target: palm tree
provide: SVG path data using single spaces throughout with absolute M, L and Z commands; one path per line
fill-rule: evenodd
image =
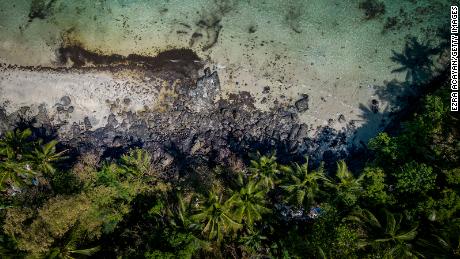
M 214 191 L 210 191 L 208 196 L 203 205 L 200 205 L 199 212 L 191 217 L 193 221 L 194 220 L 204 224 L 202 232 L 209 240 L 216 239 L 219 241 L 223 239 L 224 235 L 235 231 L 241 227 L 241 224 L 234 220 L 231 216 L 229 209 L 222 200 L 222 196 L 217 195 Z
M 66 235 L 66 237 L 62 240 L 62 244 L 54 247 L 50 249 L 45 258 L 54 259 L 70 259 L 86 257 L 92 256 L 100 250 L 100 246 L 96 246 L 91 248 L 77 249 L 78 242 L 84 234 L 83 232 L 79 230 L 74 226 Z
M 424 250 L 423 254 L 430 258 L 460 258 L 460 218 L 457 218 L 446 224 L 446 226 L 440 229 L 433 231 L 434 233 L 427 239 L 421 239 L 417 242 Z
M 35 173 L 33 171 L 30 164 L 25 161 L 25 155 L 29 151 L 31 144 L 28 140 L 32 133 L 29 129 L 22 131 L 18 130 L 6 132 L 2 139 L 0 139 L 0 190 L 4 190 L 8 184 L 13 188 L 21 186 L 28 182 Z
M 22 186 L 26 183 L 29 182 L 25 180 L 30 180 L 35 174 L 30 168 L 27 163 L 23 162 L 19 162 L 10 160 L 5 160 L 7 161 L 0 162 L 0 190 L 4 190 L 8 185 L 14 188 Z
M 124 154 L 121 158 L 121 167 L 126 170 L 129 174 L 134 175 L 142 175 L 148 173 L 151 167 L 151 158 L 150 154 L 146 151 L 138 148 L 139 149 L 134 149 L 130 150 L 128 154 Z
M 337 197 L 341 199 L 346 205 L 350 206 L 354 204 L 358 198 L 359 192 L 362 188 L 360 183 L 362 180 L 363 176 L 358 177 L 360 178 L 355 178 L 352 173 L 348 169 L 346 163 L 342 160 L 337 163 L 337 170 L 336 175 L 338 179 L 338 183 L 335 183 L 335 188 L 337 189 L 338 195 Z
M 260 184 L 266 187 L 273 189 L 276 183 L 277 176 L 279 172 L 275 154 L 272 154 L 268 156 L 261 156 L 258 153 L 259 157 L 257 160 L 251 160 L 249 169 L 251 173 L 251 178 L 256 180 L 258 184 Z
M 30 148 L 31 142 L 28 141 L 28 138 L 32 135 L 32 131 L 29 129 L 22 131 L 17 129 L 14 131 L 9 131 L 5 133 L 3 137 L 0 141 L 0 156 L 4 156 L 10 159 L 19 160 L 21 159 L 23 154 Z
M 182 240 L 181 244 L 187 244 L 186 246 L 190 248 L 195 248 L 191 251 L 193 252 L 198 249 L 211 250 L 211 246 L 209 241 L 203 240 L 198 237 L 194 234 L 195 230 L 198 230 L 200 226 L 193 221 L 191 213 L 192 207 L 193 202 L 187 202 L 179 192 L 176 196 L 175 202 L 171 202 L 169 208 L 168 206 L 167 211 L 169 218 L 169 223 L 172 225 L 174 230 L 173 233 L 184 236 L 184 240 Z M 192 253 L 186 256 L 182 254 L 182 257 L 192 258 Z M 196 198 L 192 195 L 191 199 L 192 201 Z
M 262 255 L 266 255 L 268 251 L 263 251 L 268 249 L 264 248 L 263 244 L 267 239 L 268 238 L 260 233 L 261 232 L 249 230 L 248 233 L 243 234 L 245 235 L 240 236 L 238 242 L 243 253 L 243 258 L 250 258 L 265 257 L 269 257 L 267 256 L 260 256 Z
M 193 202 L 192 201 L 196 199 L 195 195 L 190 198 L 191 202 L 187 202 L 181 193 L 177 192 L 175 196 L 175 202 L 168 202 L 169 206 L 167 208 L 167 213 L 169 217 L 169 223 L 177 229 L 182 229 L 187 231 L 198 228 L 197 226 L 191 218 L 192 206 Z
M 394 214 L 384 209 L 385 220 L 379 220 L 371 211 L 364 209 L 360 209 L 353 212 L 344 219 L 358 224 L 362 229 L 364 231 L 361 236 L 359 246 L 362 250 L 368 247 L 384 250 L 384 258 L 413 258 L 421 255 L 415 250 L 410 242 L 414 240 L 417 234 L 418 225 L 408 230 L 401 230 L 402 215 L 398 214 Z
M 63 259 L 70 259 L 81 258 L 81 256 L 85 256 L 88 257 L 94 254 L 100 250 L 100 247 L 95 247 L 84 249 L 76 249 L 74 245 L 69 245 L 69 244 L 62 248 L 55 248 L 51 249 L 47 257 L 46 258 L 52 259 L 56 258 Z
M 280 187 L 288 193 L 287 200 L 294 202 L 298 206 L 308 206 L 313 203 L 316 196 L 320 191 L 320 181 L 327 183 L 331 180 L 326 176 L 322 167 L 321 167 L 315 171 L 309 172 L 308 167 L 308 158 L 305 164 L 300 165 L 295 163 L 291 166 L 282 166 L 281 169 L 286 175 L 287 179 L 285 180 L 285 184 Z
M 244 221 L 250 230 L 253 226 L 255 221 L 258 221 L 262 219 L 262 215 L 271 211 L 271 210 L 266 207 L 265 206 L 267 202 L 266 190 L 257 185 L 255 181 L 249 181 L 246 185 L 236 192 L 227 200 L 227 204 L 234 212 L 237 221 L 240 223 Z
M 69 259 L 82 258 L 82 256 L 86 257 L 90 257 L 96 253 L 100 250 L 100 246 L 93 247 L 91 248 L 77 249 L 77 243 L 74 237 L 71 237 L 69 241 L 62 247 L 55 247 L 51 249 L 46 257 L 46 258 L 53 259 Z
M 37 170 L 43 173 L 48 174 L 53 174 L 56 170 L 54 164 L 66 158 L 62 155 L 68 150 L 65 150 L 60 152 L 56 152 L 56 146 L 59 141 L 53 140 L 43 145 L 42 144 L 42 140 L 38 141 L 38 146 L 31 153 L 26 156 L 32 163 Z

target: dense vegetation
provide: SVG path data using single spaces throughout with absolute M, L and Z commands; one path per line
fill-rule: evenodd
M 311 169 L 308 163 L 279 164 L 274 154 L 256 156 L 249 164 L 238 169 L 219 166 L 211 171 L 201 172 L 194 170 L 181 173 L 182 177 L 170 177 L 154 168 L 149 152 L 136 148 L 117 159 L 102 159 L 94 154 L 82 154 L 71 169 L 64 169 L 69 160 L 65 157 L 66 150 L 58 151 L 56 140 L 46 143 L 34 137 L 30 130 L 7 132 L 0 141 L 1 205 L 0 218 L 3 227 L 0 238 L 1 257 L 78 258 L 89 256 L 111 258 L 122 257 L 171 258 L 226 257 L 345 258 L 460 258 L 460 125 L 458 116 L 449 111 L 449 97 L 444 90 L 440 90 L 424 99 L 422 108 L 393 136 L 383 132 L 370 141 L 365 167 L 359 172 L 351 172 L 344 161 L 339 161 L 335 171 L 327 172 L 323 166 Z

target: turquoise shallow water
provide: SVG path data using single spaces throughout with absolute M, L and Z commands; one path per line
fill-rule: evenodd
M 438 35 L 439 30 L 448 23 L 450 0 L 405 1 L 319 0 L 266 0 L 262 1 L 210 0 L 131 1 L 123 0 L 18 0 L 14 1 L 0 0 L 0 62 L 8 64 L 42 66 L 56 66 L 56 51 L 61 45 L 78 44 L 88 50 L 104 54 L 140 54 L 153 56 L 162 51 L 174 48 L 188 48 L 194 50 L 214 70 L 218 70 L 222 85 L 222 98 L 231 93 L 246 91 L 255 97 L 258 107 L 265 109 L 285 103 L 290 103 L 303 94 L 309 94 L 312 110 L 302 115 L 302 120 L 316 126 L 326 125 L 329 119 L 341 114 L 360 123 L 367 111 L 362 109 L 374 99 L 381 99 L 382 109 L 397 109 L 393 94 L 386 94 L 385 100 L 380 93 L 387 90 L 388 82 L 406 82 L 407 71 L 391 72 L 401 66 L 390 58 L 396 53 L 402 53 L 411 38 L 427 46 L 437 46 L 442 40 Z M 433 74 L 446 62 L 440 54 L 429 56 L 433 63 Z M 271 89 L 268 97 L 262 93 L 267 86 Z M 377 123 L 386 116 L 373 118 Z M 4 99 L 12 99 L 7 96 L 8 91 L 4 91 Z M 339 129 L 344 125 L 334 124 Z
M 355 0 L 337 1 L 329 0 L 247 1 L 225 0 L 163 1 L 131 1 L 109 0 L 100 1 L 86 0 L 81 1 L 59 0 L 28 0 L 10 1 L 0 0 L 2 45 L 0 49 L 2 58 L 8 57 L 13 60 L 15 55 L 20 56 L 20 52 L 13 49 L 27 49 L 29 53 L 29 63 L 34 63 L 34 56 L 47 53 L 35 53 L 48 47 L 52 50 L 65 37 L 70 36 L 91 49 L 122 54 L 137 53 L 153 53 L 169 47 L 189 47 L 208 54 L 213 52 L 211 44 L 222 45 L 228 47 L 235 43 L 245 50 L 256 51 L 262 47 L 273 50 L 305 52 L 313 47 L 309 43 L 318 42 L 325 46 L 332 45 L 340 49 L 339 43 L 348 43 L 367 45 L 374 41 L 390 39 L 394 48 L 400 47 L 394 34 L 404 36 L 411 35 L 426 38 L 431 37 L 431 32 L 446 22 L 449 0 L 411 1 L 376 1 L 383 3 L 382 12 L 377 8 L 376 15 L 369 19 L 369 11 L 363 7 L 362 1 Z M 315 56 L 321 55 L 321 50 L 312 50 Z M 385 36 L 374 37 L 377 31 Z

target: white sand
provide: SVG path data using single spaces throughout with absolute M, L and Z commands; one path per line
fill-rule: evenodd
M 89 74 L 71 73 L 67 74 L 54 72 L 25 71 L 21 69 L 10 69 L 1 73 L 3 77 L 0 81 L 0 101 L 9 113 L 16 111 L 20 106 L 30 106 L 32 115 L 37 113 L 40 105 L 44 105 L 54 123 L 66 121 L 66 125 L 61 129 L 61 133 L 67 131 L 74 122 L 81 124 L 86 116 L 94 129 L 101 127 L 106 125 L 108 116 L 112 113 L 116 115 L 120 112 L 126 110 L 140 111 L 146 108 L 154 108 L 157 102 L 158 91 L 150 85 L 134 80 L 116 79 L 113 75 L 100 72 L 96 72 Z M 63 96 L 68 96 L 72 102 L 64 108 L 74 107 L 74 111 L 68 114 L 59 113 L 57 108 Z M 128 104 L 123 102 L 126 97 L 130 100 Z M 122 117 L 117 117 L 121 121 Z

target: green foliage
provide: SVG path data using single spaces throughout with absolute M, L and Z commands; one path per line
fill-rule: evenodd
M 168 171 L 159 175 L 149 153 L 141 149 L 132 149 L 117 160 L 110 158 L 101 163 L 98 155 L 89 153 L 80 156 L 70 171 L 59 167 L 64 161 L 64 153 L 56 141 L 46 143 L 34 139 L 30 130 L 6 132 L 0 141 L 0 170 L 2 187 L 0 213 L 0 253 L 1 257 L 56 258 L 80 258 L 89 256 L 104 258 L 321 258 L 459 258 L 460 174 L 460 137 L 458 116 L 449 112 L 448 94 L 436 93 L 424 99 L 423 107 L 393 136 L 383 132 L 369 142 L 370 156 L 365 157 L 367 164 L 361 172 L 351 172 L 344 161 L 338 161 L 336 172 L 326 172 L 323 166 L 309 171 L 308 163 L 298 164 L 293 162 L 286 165 L 278 163 L 275 155 L 257 156 L 247 165 L 239 165 L 237 172 L 226 164 L 218 165 L 215 170 L 204 165 L 188 165 L 189 171 L 184 172 Z
M 0 141 L 0 190 L 5 190 L 8 186 L 15 187 L 19 187 L 25 184 L 31 184 L 31 179 L 37 174 L 31 169 L 31 164 L 24 160 L 24 156 L 27 155 L 28 150 L 31 148 L 31 143 L 27 141 L 30 137 L 32 133 L 30 130 L 19 131 L 21 130 L 7 131 Z
M 7 131 L 4 135 L 0 142 L 0 156 L 15 160 L 20 160 L 23 155 L 31 148 L 32 142 L 28 141 L 32 134 L 32 132 L 29 128 L 23 131 L 17 129 L 14 131 Z
M 460 219 L 457 218 L 450 221 L 446 225 L 439 229 L 435 229 L 429 237 L 418 240 L 418 244 L 421 246 L 423 255 L 427 258 L 460 258 Z
M 446 170 L 443 172 L 445 175 L 446 181 L 449 185 L 453 186 L 460 187 L 460 168 L 455 168 L 450 170 Z
M 335 256 L 334 257 L 358 258 L 357 254 L 359 247 L 359 235 L 355 228 L 347 224 L 342 224 L 335 225 L 335 238 L 332 244 Z
M 4 225 L 4 231 L 15 239 L 18 249 L 35 256 L 41 256 L 45 254 L 53 258 L 71 258 L 74 254 L 89 255 L 98 251 L 96 247 L 85 249 L 78 248 L 78 243 L 87 240 L 97 239 L 103 234 L 112 232 L 118 224 L 130 210 L 130 204 L 137 195 L 149 189 L 141 180 L 127 177 L 132 170 L 125 167 L 120 167 L 115 164 L 109 164 L 103 166 L 96 174 L 96 180 L 89 185 L 85 184 L 92 187 L 80 193 L 69 195 L 58 195 L 50 199 L 37 209 L 13 207 L 7 209 Z M 52 150 L 55 142 L 44 147 L 45 153 L 52 154 L 45 150 Z M 57 243 L 61 243 L 67 240 L 64 246 L 53 246 Z
M 137 176 L 146 174 L 150 172 L 151 168 L 151 157 L 147 151 L 140 149 L 131 149 L 128 154 L 126 154 L 122 155 L 121 160 L 121 166 L 124 170 L 126 172 L 132 175 L 136 175 Z
M 0 139 L 0 190 L 4 190 L 8 188 L 16 188 L 31 185 L 38 179 L 44 175 L 51 175 L 56 171 L 55 168 L 56 163 L 66 158 L 63 155 L 65 151 L 56 152 L 56 146 L 58 142 L 54 140 L 44 144 L 42 140 L 33 141 L 30 139 L 32 134 L 31 130 L 27 129 L 23 131 L 18 130 L 6 132 L 2 139 Z
M 243 226 L 235 220 L 232 216 L 231 212 L 228 206 L 222 199 L 222 195 L 217 195 L 214 191 L 210 191 L 208 196 L 199 207 L 199 212 L 193 215 L 192 219 L 199 222 L 203 224 L 202 234 L 206 236 L 209 240 L 216 240 L 221 241 L 225 235 L 233 233 Z
M 257 160 L 251 160 L 249 170 L 250 170 L 252 179 L 256 180 L 258 184 L 260 184 L 266 187 L 273 189 L 277 183 L 278 173 L 279 175 L 278 165 L 276 161 L 276 156 L 273 154 L 269 156 L 260 156 L 260 153 Z
M 391 198 L 389 194 L 387 193 L 388 187 L 385 181 L 386 176 L 384 172 L 381 168 L 375 167 L 365 167 L 362 174 L 362 179 L 361 183 L 363 188 L 363 195 L 362 193 L 363 201 L 372 204 L 380 205 L 389 203 Z
M 70 259 L 79 258 L 82 256 L 89 256 L 93 255 L 99 251 L 101 247 L 97 246 L 89 248 L 77 248 L 78 244 L 78 238 L 79 236 L 76 230 L 71 230 L 69 236 L 62 246 L 55 247 L 51 248 L 46 257 L 51 259 L 53 258 L 66 259 Z
M 413 244 L 411 243 L 415 238 L 417 234 L 417 230 L 418 226 L 412 227 L 406 230 L 402 230 L 403 223 L 402 221 L 403 217 L 399 214 L 394 214 L 386 210 L 383 210 L 384 219 L 380 219 L 367 209 L 360 209 L 355 211 L 344 219 L 348 221 L 355 222 L 362 230 L 359 247 L 364 248 L 370 248 L 377 251 L 381 251 L 386 258 L 411 258 L 417 256 L 418 252 L 413 249 Z
M 271 212 L 266 206 L 267 200 L 267 190 L 266 190 L 258 185 L 253 181 L 250 181 L 238 191 L 234 192 L 234 194 L 227 200 L 226 205 L 231 209 L 234 216 L 236 220 L 241 224 L 244 220 L 245 225 L 249 228 L 253 228 L 255 222 L 262 219 L 262 215 Z
M 286 191 L 287 195 L 286 199 L 292 203 L 297 206 L 302 206 L 309 207 L 314 201 L 318 193 L 320 193 L 320 184 L 326 182 L 327 184 L 331 180 L 326 176 L 323 168 L 321 167 L 314 171 L 309 172 L 308 167 L 308 159 L 307 162 L 301 165 L 295 163 L 291 166 L 282 166 L 280 169 L 284 174 L 286 178 L 281 188 Z
M 264 254 L 263 249 L 264 251 L 264 247 L 263 243 L 267 241 L 267 237 L 261 234 L 260 232 L 250 230 L 247 234 L 243 235 L 240 237 L 238 242 L 242 248 L 244 255 L 245 253 L 248 257 L 255 256 L 262 254 Z
M 337 169 L 336 176 L 338 181 L 335 185 L 337 192 L 337 199 L 341 201 L 344 204 L 349 207 L 353 206 L 357 201 L 362 191 L 361 183 L 363 176 L 362 174 L 359 178 L 355 178 L 353 174 L 349 171 L 345 162 L 342 160 L 337 163 Z
M 395 171 L 394 175 L 396 179 L 396 190 L 402 193 L 422 194 L 434 189 L 435 187 L 436 175 L 433 171 L 433 169 L 425 164 L 420 164 L 414 161 L 412 161 L 402 166 L 401 170 Z
M 165 231 L 164 235 L 167 242 L 168 247 L 169 247 L 168 251 L 155 250 L 153 251 L 147 252 L 143 255 L 147 258 L 192 258 L 195 253 L 203 248 L 207 247 L 207 243 L 201 240 L 196 237 L 191 233 L 185 233 L 174 231 Z
M 324 215 L 317 220 L 313 226 L 311 232 L 308 237 L 307 242 L 309 250 L 309 253 L 318 258 L 325 257 L 334 253 L 333 248 L 330 246 L 334 241 L 336 237 L 335 228 L 337 226 L 339 218 L 337 209 L 328 204 L 323 204 L 322 208 L 324 211 Z
M 67 151 L 56 152 L 56 146 L 58 143 L 55 139 L 43 145 L 40 139 L 37 144 L 38 144 L 31 153 L 26 155 L 29 160 L 35 165 L 35 169 L 43 173 L 48 174 L 53 174 L 56 170 L 54 166 L 57 162 L 61 161 L 66 158 L 62 155 Z
M 435 199 L 431 197 L 428 198 L 425 203 L 421 203 L 420 208 L 421 212 L 424 213 L 427 218 L 432 221 L 444 222 L 452 218 L 454 218 L 458 211 L 460 211 L 460 195 L 455 191 L 451 189 L 443 189 Z
M 390 162 L 390 163 L 398 159 L 399 155 L 398 152 L 399 148 L 398 145 L 395 140 L 386 133 L 384 132 L 378 134 L 375 138 L 371 139 L 368 146 L 370 150 L 374 151 L 376 154 L 376 160 L 381 163 Z

